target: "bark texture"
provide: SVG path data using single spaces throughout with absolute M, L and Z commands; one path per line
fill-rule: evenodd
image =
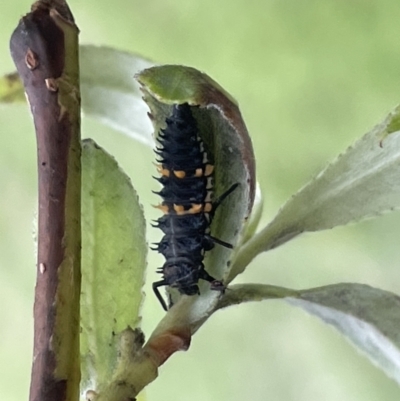
M 80 284 L 80 132 L 80 108 L 77 28 L 67 4 L 63 1 L 48 1 L 36 2 L 29 13 L 21 19 L 11 38 L 10 47 L 12 56 L 23 83 L 34 121 L 37 141 L 39 193 L 37 278 L 35 292 L 34 317 L 34 346 L 30 396 L 30 401 L 77 401 L 79 396 L 79 306 Z

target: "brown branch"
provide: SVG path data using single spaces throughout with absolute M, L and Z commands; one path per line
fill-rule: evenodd
M 39 192 L 38 243 L 37 278 L 35 293 L 34 318 L 34 351 L 30 395 L 30 401 L 77 401 L 79 396 L 79 306 L 80 284 L 80 164 L 80 108 L 77 28 L 66 3 L 61 0 L 36 1 L 30 13 L 21 19 L 12 36 L 10 44 L 11 53 L 24 86 L 34 120 L 37 140 Z

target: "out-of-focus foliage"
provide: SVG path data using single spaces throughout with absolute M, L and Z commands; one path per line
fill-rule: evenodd
M 71 5 L 84 42 L 107 45 L 143 54 L 156 62 L 187 64 L 205 71 L 238 99 L 254 143 L 261 186 L 265 201 L 264 223 L 272 217 L 283 202 L 328 162 L 369 129 L 399 102 L 399 82 L 400 59 L 396 56 L 400 10 L 394 0 L 379 2 L 297 1 L 273 2 L 156 0 L 151 2 L 92 0 Z M 396 384 L 369 364 L 335 333 L 297 310 L 274 302 L 239 306 L 215 315 L 197 335 L 188 354 L 176 355 L 148 391 L 148 399 L 157 399 L 228 400 L 233 401 L 250 397 L 254 400 L 274 399 L 299 401 L 312 399 L 397 400 L 399 390 Z M 26 399 L 30 374 L 32 297 L 35 273 L 31 229 L 36 202 L 35 145 L 31 120 L 25 106 L 13 108 L 1 105 L 2 145 L 0 149 L 0 179 L 2 186 L 0 225 L 1 338 L 0 359 L 0 395 L 8 400 Z M 371 222 L 302 237 L 258 259 L 242 278 L 247 282 L 262 282 L 294 288 L 314 287 L 341 281 L 362 282 L 398 293 L 400 289 L 399 215 L 394 213 Z M 93 122 L 83 121 L 84 135 L 94 137 L 99 144 L 116 157 L 132 180 L 144 205 L 157 202 L 150 192 L 158 187 L 150 177 L 155 172 L 151 162 L 153 156 L 148 148 Z M 1 76 L 15 69 L 8 55 L 8 39 L 20 16 L 29 10 L 30 2 L 5 0 L 1 5 L 2 21 L 0 32 Z M 148 286 L 143 326 L 148 334 L 162 313 Z M 152 254 L 149 263 L 149 284 L 155 277 L 154 271 L 163 261 Z M 148 220 L 159 215 L 146 205 L 145 213 Z M 150 230 L 150 241 L 159 239 L 159 233 Z
M 10 73 L 0 78 L 0 101 L 3 103 L 13 103 L 24 102 L 25 98 L 22 83 L 18 75 L 15 71 L 14 73 Z

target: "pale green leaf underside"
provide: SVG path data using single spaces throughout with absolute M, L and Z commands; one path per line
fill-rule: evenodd
M 232 305 L 250 301 L 257 301 L 280 298 L 284 298 L 291 304 L 297 306 L 318 317 L 323 321 L 333 326 L 343 334 L 358 349 L 365 353 L 371 361 L 400 384 L 400 297 L 392 293 L 361 284 L 345 283 L 299 291 L 267 285 L 255 284 L 232 285 L 219 302 L 218 309 Z
M 113 370 L 116 353 L 115 346 L 118 334 L 128 326 L 135 327 L 140 323 L 139 313 L 143 297 L 142 288 L 144 281 L 147 247 L 145 236 L 145 222 L 141 205 L 128 177 L 121 170 L 114 159 L 91 140 L 84 140 L 82 148 L 82 287 L 81 312 L 82 332 L 81 338 L 82 372 L 84 386 L 99 389 L 109 378 Z
M 253 236 L 257 230 L 263 212 L 264 200 L 262 192 L 258 182 L 257 181 L 253 207 L 250 215 L 247 221 L 243 230 L 242 237 L 239 243 L 239 246 L 243 244 L 249 240 Z
M 147 115 L 148 108 L 142 99 L 142 94 L 136 81 L 133 76 L 140 71 L 153 65 L 153 63 L 137 55 L 110 48 L 83 44 L 80 48 L 80 64 L 82 108 L 84 115 L 97 120 L 147 145 L 153 146 L 152 127 Z M 24 90 L 21 81 L 16 73 L 0 77 L 0 103 L 16 103 L 25 102 Z
M 238 253 L 232 269 L 235 276 L 243 271 L 252 259 L 258 254 L 281 245 L 296 236 L 304 232 L 310 232 L 328 229 L 400 208 L 400 131 L 395 131 L 399 117 L 400 109 L 396 108 L 384 121 L 350 147 L 323 171 L 307 184 L 284 205 L 273 220 L 261 231 L 248 241 Z
M 235 260 L 236 258 L 236 254 L 240 255 L 241 249 L 246 242 L 250 240 L 254 236 L 256 232 L 262 216 L 264 201 L 258 181 L 256 185 L 255 197 L 253 206 L 252 211 L 242 230 L 241 237 L 239 241 L 237 246 L 234 251 L 234 255 L 232 259 Z M 225 282 L 228 283 L 232 282 L 237 275 L 243 271 L 237 269 L 238 265 L 233 262 L 232 267 L 229 271 Z
M 139 141 L 152 146 L 154 142 L 152 138 L 152 127 L 147 115 L 148 109 L 142 98 L 142 94 L 136 81 L 133 76 L 140 71 L 153 65 L 153 63 L 137 55 L 110 48 L 86 45 L 80 47 L 82 106 L 84 114 L 89 117 L 94 118 L 111 127 L 130 136 Z
M 365 285 L 348 283 L 334 285 L 303 291 L 299 298 L 290 298 L 289 303 L 298 306 L 336 328 L 360 350 L 367 355 L 370 360 L 390 377 L 400 383 L 400 297 L 392 293 Z

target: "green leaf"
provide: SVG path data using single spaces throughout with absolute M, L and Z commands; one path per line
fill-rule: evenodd
M 207 153 L 214 165 L 214 193 L 216 198 L 236 182 L 240 186 L 229 196 L 224 201 L 217 210 L 211 226 L 212 235 L 235 246 L 240 239 L 244 224 L 251 211 L 255 194 L 255 175 L 254 156 L 250 139 L 236 102 L 217 84 L 208 76 L 192 68 L 181 66 L 167 65 L 147 69 L 138 74 L 137 78 L 142 87 L 144 99 L 149 105 L 156 136 L 165 125 L 165 119 L 171 115 L 173 105 L 187 103 L 192 106 L 192 112 L 197 123 L 199 134 L 205 145 Z M 179 326 L 188 328 L 192 334 L 212 311 L 220 295 L 219 291 L 210 291 L 209 283 L 200 281 L 200 296 L 184 296 L 173 294 L 174 301 L 180 299 L 169 312 L 154 334 L 159 334 Z M 229 274 L 232 251 L 217 244 L 211 252 L 207 252 L 204 263 L 207 271 L 213 276 L 225 282 Z
M 233 268 L 238 273 L 244 270 L 251 260 L 258 254 L 281 245 L 296 236 L 304 232 L 310 232 L 328 229 L 397 209 L 400 207 L 400 132 L 392 130 L 398 126 L 400 108 L 398 107 L 380 124 L 350 147 L 314 179 L 307 184 L 284 205 L 273 220 L 241 249 Z
M 84 115 L 97 120 L 152 147 L 154 142 L 151 136 L 151 125 L 146 113 L 146 106 L 143 102 L 139 86 L 133 77 L 137 72 L 155 64 L 140 56 L 110 48 L 83 44 L 80 48 L 80 64 L 82 107 Z M 13 73 L 0 78 L 0 103 L 25 102 L 23 85 L 17 74 Z
M 305 290 L 297 291 L 268 285 L 248 284 L 231 286 L 219 302 L 218 309 L 245 302 L 282 298 L 286 299 L 291 305 L 297 306 L 316 316 L 326 323 L 331 325 L 341 332 L 348 340 L 360 350 L 377 366 L 400 384 L 400 297 L 392 293 L 361 284 L 345 283 Z
M 394 379 L 400 384 L 400 297 L 392 293 L 361 284 L 345 283 L 302 291 L 298 298 L 292 298 L 288 301 L 293 305 L 298 306 L 336 328 L 372 361 L 375 365 L 381 369 L 390 377 Z
M 239 246 L 243 244 L 249 240 L 254 235 L 258 228 L 262 215 L 263 211 L 264 201 L 260 186 L 257 181 L 255 196 L 254 202 L 251 214 L 247 220 L 245 228 L 242 233 L 243 237 L 240 242 Z
M 134 75 L 141 70 L 155 64 L 137 55 L 110 48 L 87 45 L 80 48 L 81 79 L 82 105 L 84 115 L 96 119 L 113 128 L 134 138 L 139 141 L 152 146 L 154 142 L 151 136 L 151 125 L 147 116 L 147 109 L 142 99 L 142 94 L 137 83 L 134 79 Z
M 82 328 L 81 343 L 82 365 L 82 382 L 84 387 L 99 390 L 110 378 L 116 362 L 116 345 L 118 334 L 129 326 L 136 327 L 141 323 L 139 313 L 143 298 L 142 287 L 144 282 L 147 248 L 145 236 L 145 221 L 141 205 L 129 179 L 118 166 L 114 159 L 91 140 L 84 140 L 82 148 L 82 276 L 81 321 Z
M 298 296 L 299 291 L 271 285 L 261 284 L 238 284 L 229 286 L 229 288 L 221 298 L 218 303 L 217 309 L 221 309 L 227 307 L 247 302 L 260 301 L 271 299 L 279 299 L 289 297 Z

